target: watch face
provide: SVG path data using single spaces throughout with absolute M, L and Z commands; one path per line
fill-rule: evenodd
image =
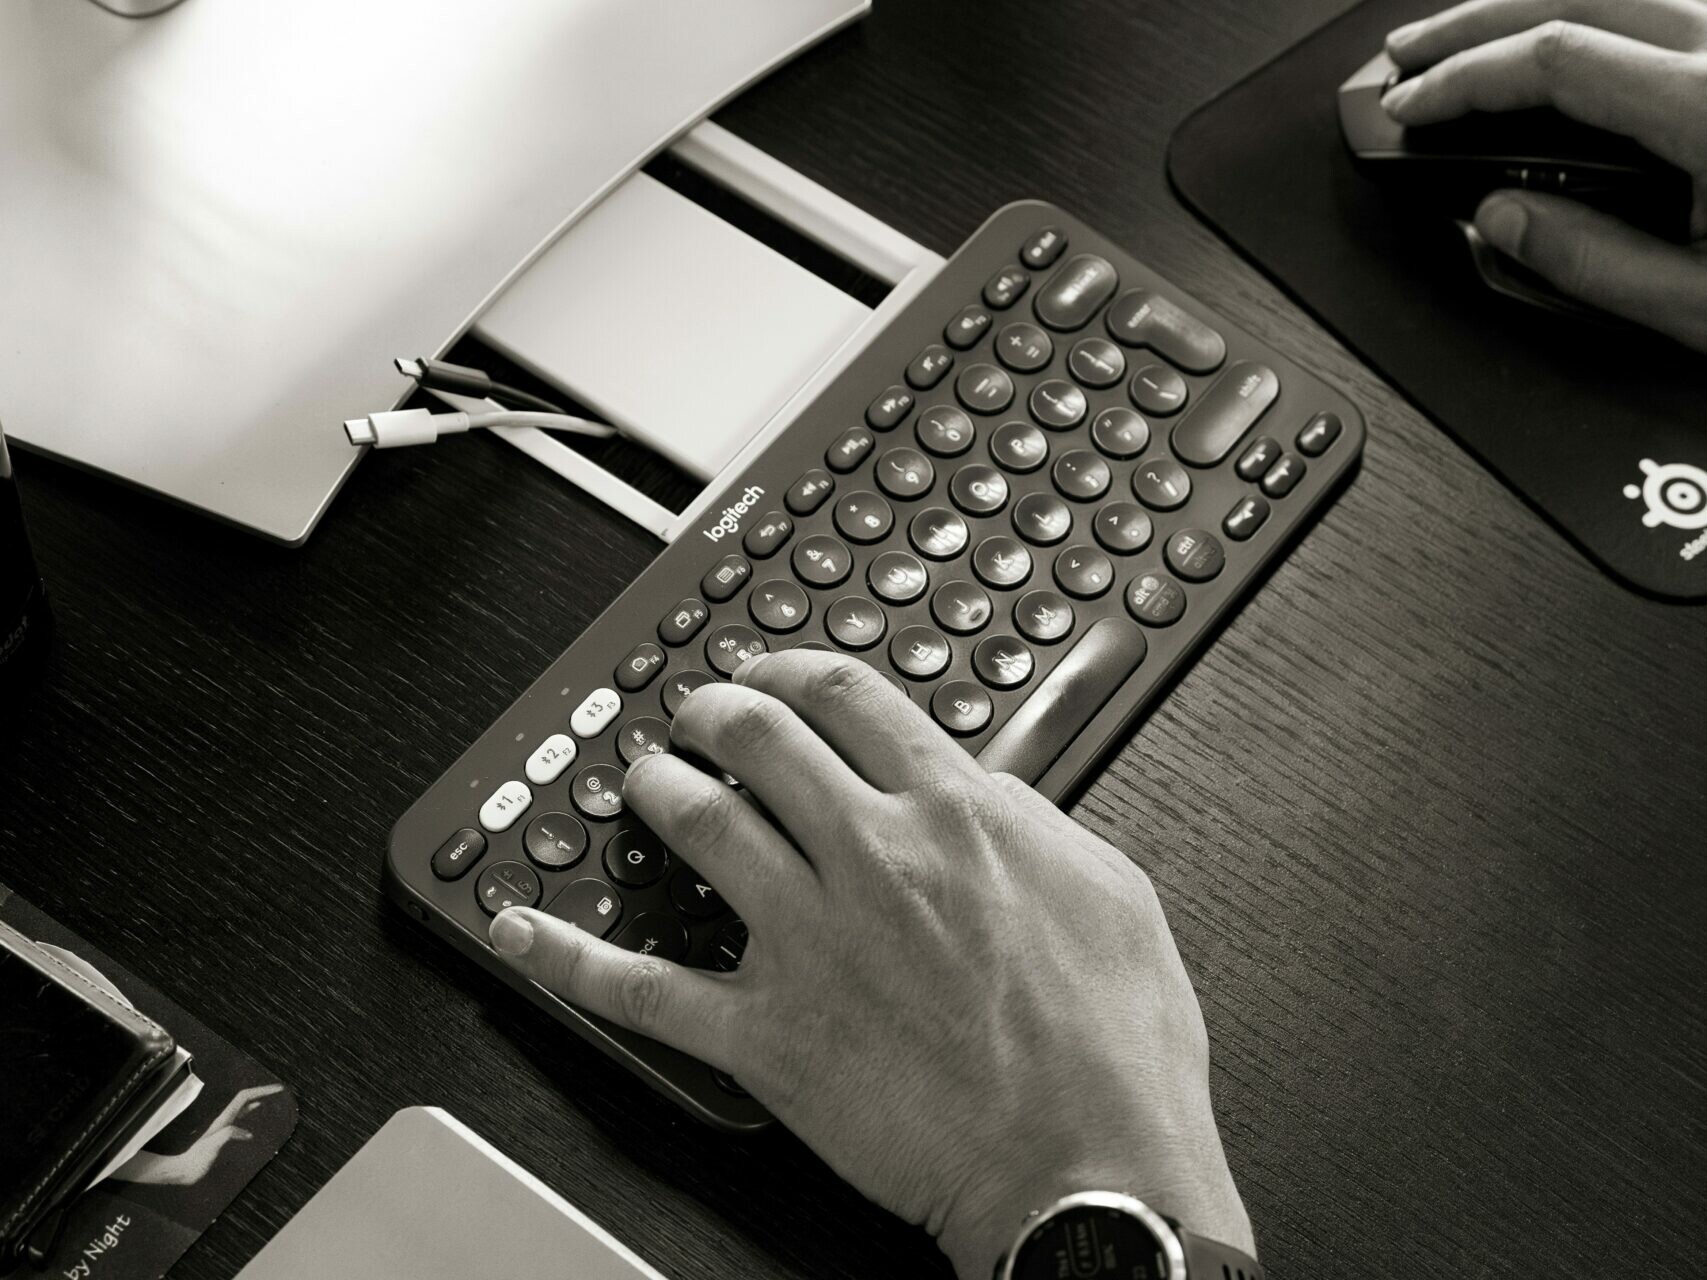
M 1165 1250 L 1144 1221 L 1121 1209 L 1085 1205 L 1060 1213 L 1037 1227 L 1016 1251 L 1012 1272 L 1016 1280 L 1171 1280 Z

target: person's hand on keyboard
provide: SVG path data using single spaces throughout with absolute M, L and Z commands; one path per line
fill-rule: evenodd
M 1391 90 L 1383 101 L 1391 117 L 1409 127 L 1451 120 L 1473 110 L 1502 111 L 1549 105 L 1580 121 L 1627 135 L 1696 178 L 1691 247 L 1668 243 L 1567 198 L 1532 192 L 1498 192 L 1488 197 L 1476 215 L 1477 228 L 1490 243 L 1536 271 L 1565 293 L 1707 351 L 1707 4 L 1700 0 L 1474 0 L 1400 29 L 1388 36 L 1388 52 L 1403 71 L 1422 72 Z
M 740 968 L 726 975 L 626 952 L 537 910 L 506 909 L 490 927 L 494 949 L 560 997 L 725 1069 L 863 1193 L 935 1234 L 964 1280 L 985 1280 L 1029 1212 L 1082 1189 L 1127 1190 L 1192 1230 L 1252 1252 L 1250 1226 L 1224 1158 L 1209 1099 L 1206 1033 L 1194 993 L 1149 880 L 1132 862 L 1012 777 L 990 774 L 873 669 L 853 658 L 797 650 L 748 661 L 731 684 L 710 684 L 687 697 L 673 722 L 672 743 L 741 779 L 746 796 L 673 754 L 642 758 L 626 777 L 626 804 L 727 898 L 752 931 Z

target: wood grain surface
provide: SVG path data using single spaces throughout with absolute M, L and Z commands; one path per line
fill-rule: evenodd
M 1081 799 L 1076 816 L 1135 856 L 1156 879 L 1205 1008 L 1224 1138 L 1272 1276 L 1312 1277 L 1687 1275 L 1706 1213 L 1707 612 L 1651 603 L 1612 584 L 1178 207 L 1162 176 L 1166 138 L 1186 112 L 1341 10 L 1345 0 L 880 0 L 872 19 L 776 75 L 719 117 L 735 131 L 934 249 L 949 252 L 998 205 L 1027 194 L 1059 202 L 1360 401 L 1372 425 L 1363 472 Z M 0 876 L 273 1067 L 299 1093 L 301 1126 L 287 1147 L 176 1269 L 185 1280 L 232 1273 L 398 1106 L 443 1104 L 676 1278 L 943 1275 L 931 1241 L 864 1202 L 787 1133 L 736 1143 L 698 1127 L 382 903 L 378 867 L 391 821 L 646 564 L 657 545 L 494 440 L 467 439 L 368 459 L 305 550 L 283 551 L 39 457 L 16 459 L 61 635 L 43 686 L 0 720 Z

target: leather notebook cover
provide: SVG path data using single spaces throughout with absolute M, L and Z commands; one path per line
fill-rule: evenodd
M 1440 0 L 1371 0 L 1331 23 L 1188 118 L 1172 138 L 1169 173 L 1182 198 L 1215 229 L 1614 576 L 1658 597 L 1707 600 L 1707 530 L 1665 500 L 1707 491 L 1707 358 L 1652 334 L 1553 315 L 1490 293 L 1475 273 L 1462 237 L 1443 216 L 1415 211 L 1355 170 L 1339 132 L 1337 87 L 1381 48 L 1387 31 L 1440 9 Z
M 0 923 L 0 1258 L 6 1257 L 68 1188 L 75 1186 L 104 1152 L 139 1098 L 151 1091 L 176 1049 L 173 1037 L 154 1021 L 136 1012 L 7 925 Z

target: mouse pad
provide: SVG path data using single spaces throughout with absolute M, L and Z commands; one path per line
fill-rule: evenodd
M 1192 115 L 1176 132 L 1169 149 L 1170 180 L 1191 208 L 1618 580 L 1650 594 L 1674 600 L 1707 600 L 1707 357 L 1644 331 L 1549 314 L 1493 294 L 1481 283 L 1459 232 L 1443 217 L 1413 210 L 1356 171 L 1340 137 L 1337 88 L 1381 48 L 1387 31 L 1442 8 L 1445 0 L 1371 0 L 1329 24 Z

